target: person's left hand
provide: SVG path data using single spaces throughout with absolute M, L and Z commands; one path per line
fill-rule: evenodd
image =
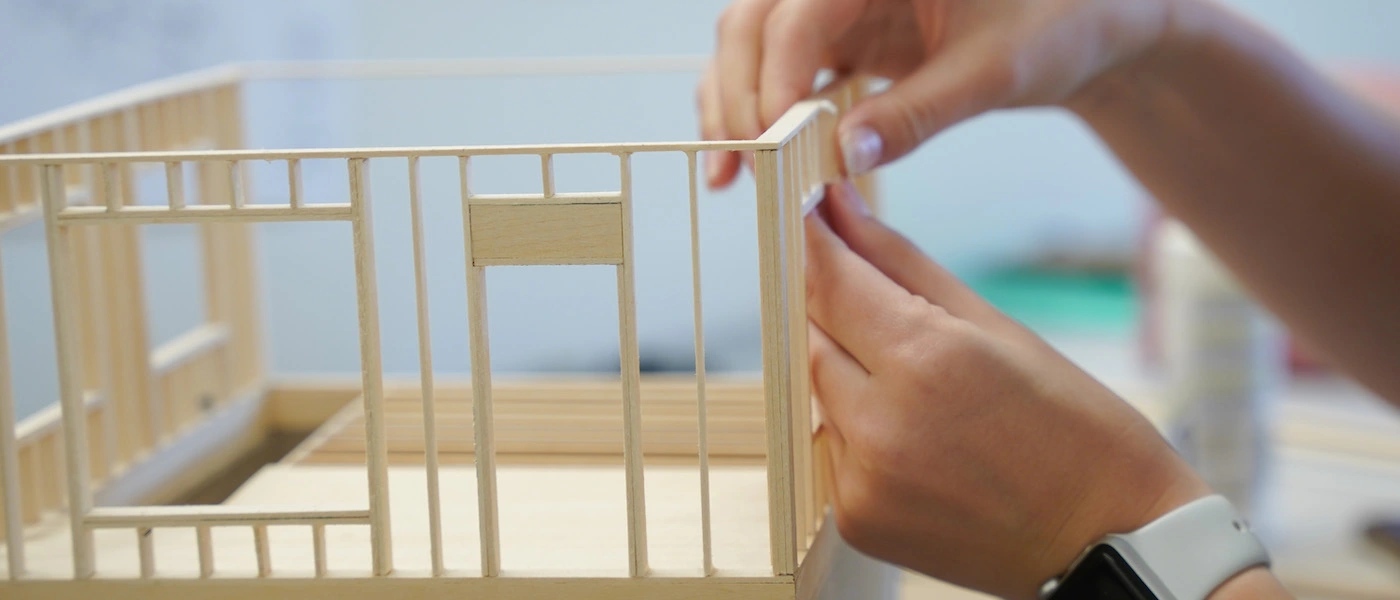
M 833 186 L 819 212 L 807 217 L 807 296 L 813 388 L 823 410 L 822 434 L 830 440 L 833 509 L 838 530 L 849 543 L 868 554 L 950 582 L 1006 597 L 1032 598 L 1046 579 L 1064 572 L 1078 553 L 1107 533 L 1132 531 L 1174 508 L 1208 493 L 1205 485 L 1174 452 L 1145 418 L 1021 325 L 1001 314 L 893 231 L 862 211 L 863 203 L 849 184 Z

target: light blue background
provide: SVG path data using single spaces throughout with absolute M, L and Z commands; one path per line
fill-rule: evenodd
M 194 1 L 0 0 L 0 123 L 11 121 L 135 83 L 229 60 L 288 58 L 397 58 L 704 54 L 713 48 L 713 23 L 725 2 L 579 1 Z M 887 219 L 938 259 L 964 274 L 1010 262 L 1066 240 L 1107 249 L 1131 247 L 1147 205 L 1135 183 L 1077 122 L 1053 110 L 1032 110 L 981 117 L 942 136 L 885 173 Z M 256 84 L 249 89 L 250 144 L 256 147 L 510 143 L 693 139 L 692 76 L 668 75 L 469 81 Z M 277 373 L 353 371 L 358 363 L 348 231 L 337 225 L 276 225 L 259 228 L 269 367 Z M 601 369 L 616 364 L 615 283 L 609 268 L 503 269 L 491 273 L 492 357 L 497 371 Z M 639 318 L 645 363 L 663 368 L 690 368 L 690 296 L 683 160 L 674 155 L 636 159 Z M 757 366 L 756 270 L 753 258 L 751 184 L 726 194 L 704 195 L 702 213 L 706 317 L 713 369 L 751 369 Z M 1387 0 L 1240 0 L 1233 2 L 1322 62 L 1400 66 L 1400 3 Z M 40 232 L 34 226 L 4 236 L 3 249 L 15 389 L 22 417 L 50 402 L 55 390 L 47 278 Z M 439 371 L 468 371 L 460 225 L 454 164 L 428 161 L 424 166 L 436 359 Z M 410 374 L 417 363 L 408 226 L 402 165 L 383 161 L 373 167 L 385 368 Z M 189 230 L 153 228 L 147 236 L 153 337 L 160 342 L 201 317 Z M 538 166 L 527 160 L 480 161 L 474 172 L 480 192 L 536 191 Z M 561 191 L 615 188 L 615 162 L 602 159 L 559 160 Z M 307 189 L 326 201 L 344 193 L 343 173 L 334 164 L 307 165 Z M 258 171 L 258 190 L 275 200 L 275 171 Z

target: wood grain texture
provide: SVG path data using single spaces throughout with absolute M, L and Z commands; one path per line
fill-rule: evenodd
M 697 448 L 699 464 L 703 570 L 707 575 L 713 572 L 710 505 L 709 474 L 708 413 L 706 397 L 706 372 L 703 316 L 698 198 L 697 156 L 693 153 L 687 153 L 688 187 L 689 194 L 692 280 L 694 323 L 694 358 L 696 381 L 697 427 Z
M 418 345 L 425 449 L 425 467 L 427 478 L 427 499 L 433 574 L 439 575 L 443 572 L 440 500 L 438 476 L 438 456 L 435 412 L 433 395 L 434 385 L 430 319 L 429 314 L 427 269 L 423 218 L 419 187 L 419 162 L 417 158 L 410 157 L 408 163 L 410 218 L 414 263 L 414 293 L 416 304 Z
M 89 472 L 85 409 L 82 399 L 82 379 L 81 364 L 77 353 L 81 342 L 78 332 L 75 275 L 73 271 L 72 246 L 68 230 L 60 225 L 55 216 L 65 205 L 63 171 L 61 167 L 48 166 L 44 168 L 43 192 L 46 214 L 46 237 L 48 245 L 55 339 L 57 347 L 60 400 L 63 415 L 65 464 L 61 471 L 66 475 L 67 500 L 70 522 L 80 524 L 91 506 L 90 476 Z M 71 536 L 75 579 L 91 578 L 95 568 L 92 532 L 80 527 L 73 527 Z M 52 472 L 59 470 L 54 463 Z
M 144 582 L 127 580 L 76 582 L 28 581 L 0 584 L 0 589 L 8 600 L 77 600 L 100 597 L 106 600 L 184 600 L 195 597 L 205 600 L 244 600 L 248 598 L 295 598 L 299 600 L 365 600 L 385 598 L 411 598 L 427 600 L 466 598 L 485 600 L 556 600 L 564 594 L 579 600 L 793 600 L 794 588 L 791 578 L 733 578 L 719 581 L 688 578 L 584 578 L 536 577 L 468 578 L 455 577 L 434 579 L 398 578 L 161 580 Z
M 6 543 L 9 579 L 17 579 L 25 573 L 23 526 L 21 503 L 20 468 L 16 438 L 16 417 L 10 368 L 9 342 L 4 294 L 0 292 L 0 495 L 0 507 Z M 3 257 L 0 257 L 0 287 L 3 287 L 4 274 Z
M 541 380 L 510 380 L 492 383 L 491 401 L 496 458 L 505 463 L 536 463 L 549 458 L 571 464 L 620 464 L 622 445 L 622 389 L 620 379 L 582 375 Z M 763 386 L 758 377 L 708 376 L 706 386 L 708 455 L 720 464 L 762 464 L 766 451 Z M 698 416 L 695 382 L 692 378 L 647 374 L 640 381 L 643 450 L 649 463 L 697 464 Z M 436 384 L 435 409 L 440 436 L 440 459 L 443 464 L 472 464 L 475 444 L 474 393 L 470 381 L 440 380 Z M 423 463 L 422 404 L 417 383 L 389 381 L 386 388 L 385 408 L 391 464 L 419 464 Z M 363 418 L 357 405 L 345 408 L 346 419 L 329 423 L 286 461 L 310 464 L 344 464 L 363 461 L 365 450 Z M 326 393 L 333 399 L 341 395 L 327 382 Z M 285 402 L 311 397 L 301 394 L 289 397 Z M 274 388 L 270 395 L 274 400 L 283 394 Z
M 640 360 L 637 336 L 632 220 L 632 188 L 631 155 L 623 153 L 619 157 L 620 180 L 622 201 L 620 206 L 621 228 L 621 263 L 617 268 L 620 349 L 623 415 L 623 459 L 626 476 L 627 519 L 630 576 L 644 577 L 649 570 L 641 421 L 640 408 Z
M 763 374 L 765 394 L 765 422 L 767 429 L 771 561 L 774 575 L 790 575 L 795 572 L 797 539 L 794 524 L 795 507 L 791 419 L 792 387 L 790 329 L 787 290 L 788 282 L 784 209 L 781 151 L 759 151 L 754 153 L 754 170 L 756 179 Z
M 473 265 L 618 264 L 623 261 L 622 204 L 546 204 L 524 205 L 476 205 L 469 206 L 470 213 Z
M 387 451 L 384 439 L 382 373 L 377 287 L 368 166 L 365 159 L 351 159 L 348 164 L 351 205 L 355 213 L 352 229 L 355 263 L 361 363 L 363 386 L 362 394 L 366 435 L 366 453 L 374 567 L 375 575 L 387 575 L 393 567 L 387 474 Z
M 484 267 L 474 266 L 469 157 L 460 157 L 459 162 L 459 180 L 463 219 L 469 337 L 469 350 L 471 359 L 472 419 L 472 449 L 476 472 L 477 511 L 480 569 L 483 577 L 495 577 L 500 574 L 501 564 L 498 499 L 496 480 L 496 448 L 494 437 L 493 406 L 489 340 L 489 323 L 486 299 L 486 280 Z

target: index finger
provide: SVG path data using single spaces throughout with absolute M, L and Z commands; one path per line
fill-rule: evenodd
M 935 312 L 926 300 L 911 293 L 854 252 L 831 230 L 815 211 L 806 218 L 806 256 L 807 312 L 810 319 L 869 372 L 880 372 L 895 352 L 911 341 L 920 330 L 930 325 L 929 319 Z
M 869 7 L 871 0 L 785 0 L 775 8 L 765 24 L 763 39 L 762 64 L 759 73 L 759 112 L 765 128 L 775 122 L 788 108 L 812 94 L 816 74 L 830 60 L 830 46 L 850 30 Z

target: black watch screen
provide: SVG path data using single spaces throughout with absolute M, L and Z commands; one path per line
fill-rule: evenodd
M 1109 545 L 1101 544 L 1091 549 L 1078 564 L 1063 580 L 1049 597 L 1052 600 L 1157 600 L 1156 596 L 1152 593 L 1117 551 Z

